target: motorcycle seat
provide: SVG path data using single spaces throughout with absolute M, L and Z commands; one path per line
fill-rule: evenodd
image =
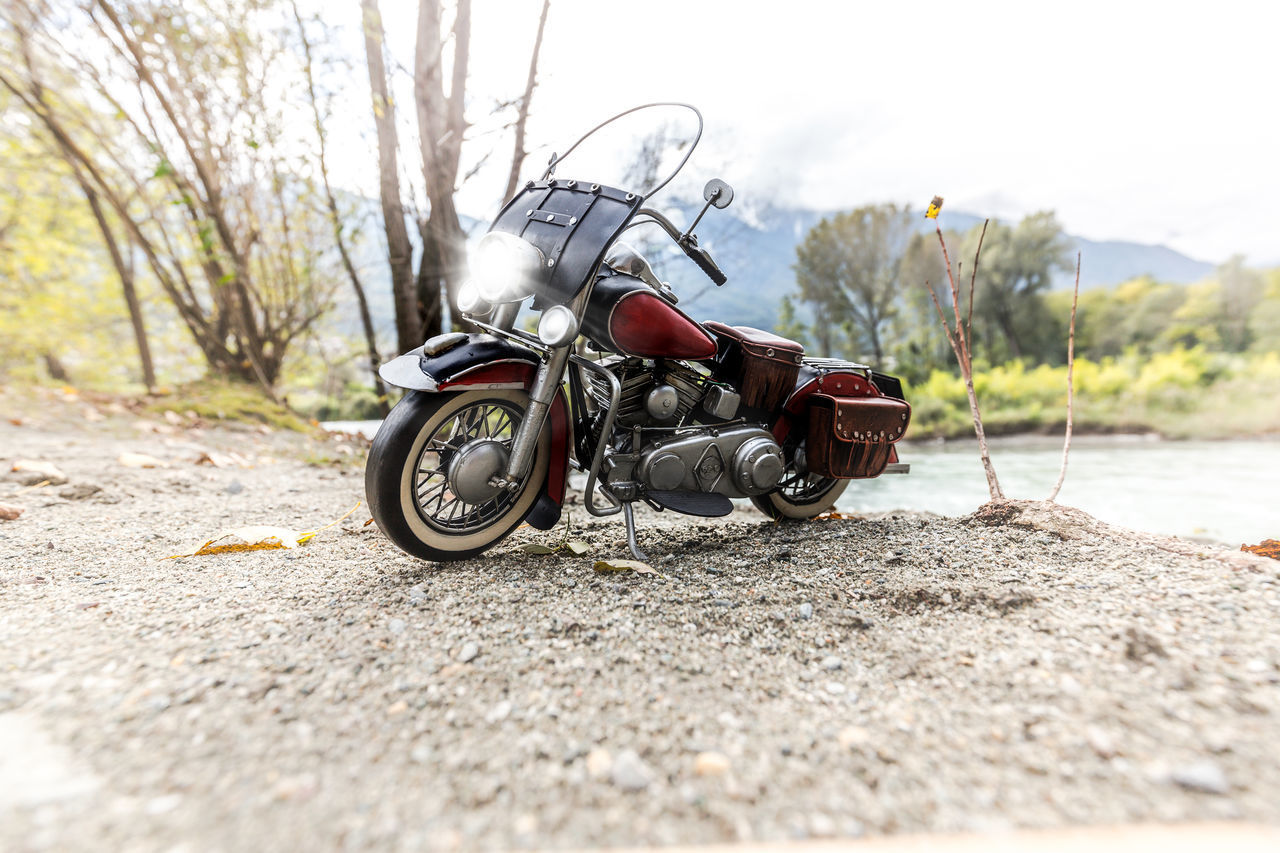
M 727 337 L 756 350 L 769 349 L 792 354 L 803 354 L 804 349 L 801 344 L 766 331 L 744 326 L 732 326 L 716 321 L 709 321 L 702 324 L 707 330 L 718 336 Z

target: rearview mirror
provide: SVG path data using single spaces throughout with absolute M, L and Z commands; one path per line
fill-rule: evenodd
M 703 196 L 705 200 L 718 209 L 724 209 L 732 202 L 734 195 L 733 188 L 722 179 L 712 179 L 705 185 Z

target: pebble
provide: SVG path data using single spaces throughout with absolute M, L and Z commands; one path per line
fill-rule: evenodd
M 614 759 L 610 772 L 610 779 L 613 785 L 625 791 L 641 791 L 648 787 L 653 779 L 653 772 L 634 750 L 624 750 Z
M 613 765 L 613 759 L 611 753 L 606 749 L 599 746 L 590 750 L 586 756 L 586 767 L 589 777 L 597 779 L 602 778 L 609 773 Z
M 824 670 L 831 671 L 841 670 L 843 667 L 843 663 L 841 659 L 835 656 L 825 656 L 822 660 L 820 665 Z
M 848 726 L 840 731 L 837 737 L 837 741 L 840 746 L 845 749 L 850 749 L 864 745 L 868 743 L 871 737 L 868 729 L 861 726 Z
M 411 604 L 420 604 L 427 601 L 428 597 L 424 585 L 417 584 L 410 588 L 408 592 L 409 600 Z
M 406 628 L 406 623 L 403 619 L 393 618 L 388 622 L 388 630 L 393 634 L 401 634 L 405 632 Z
M 1090 746 L 1097 755 L 1104 759 L 1109 759 L 1115 756 L 1117 751 L 1114 741 L 1108 733 L 1096 726 L 1087 726 L 1085 730 L 1086 739 Z
M 800 605 L 798 612 L 798 617 L 802 620 L 808 620 L 812 618 L 814 610 L 812 603 L 808 602 L 805 602 Z
M 731 767 L 730 758 L 719 751 L 702 751 L 695 757 L 694 771 L 697 776 L 719 776 L 728 772 Z
M 69 486 L 59 492 L 59 496 L 68 500 L 83 500 L 93 496 L 101 492 L 102 488 L 96 484 L 86 483 L 78 483 Z
M 242 493 L 245 487 L 239 480 L 232 480 L 225 488 L 225 492 L 230 495 L 236 495 Z
M 1201 792 L 1222 795 L 1229 793 L 1230 785 L 1222 768 L 1215 762 L 1205 759 L 1173 769 L 1171 776 L 1173 782 L 1186 789 Z
M 478 644 L 470 641 L 463 644 L 458 654 L 458 661 L 461 663 L 468 663 L 472 661 L 479 655 L 480 651 Z

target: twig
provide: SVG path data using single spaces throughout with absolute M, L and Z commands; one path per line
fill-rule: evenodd
M 1067 404 L 1067 414 L 1062 461 L 1058 478 L 1047 500 L 1054 503 L 1065 479 L 1073 426 L 1073 413 L 1074 391 L 1073 380 L 1075 323 L 1077 314 L 1081 253 L 1078 251 L 1069 331 L 1067 365 L 1067 383 L 1068 387 Z
M 936 231 L 943 253 L 956 327 L 953 335 L 935 292 L 929 287 L 934 303 L 960 367 L 965 386 L 983 466 L 991 498 L 995 500 L 1004 498 L 991 460 L 972 376 L 972 359 L 968 331 L 960 313 L 959 295 L 948 250 L 940 226 Z M 975 277 L 978 260 L 975 256 Z
M 972 317 L 974 305 L 974 299 L 976 276 L 978 270 L 980 254 L 984 240 L 989 220 L 984 220 L 983 226 L 975 255 L 975 259 L 972 271 L 969 291 L 968 312 L 966 324 L 970 330 L 972 327 Z

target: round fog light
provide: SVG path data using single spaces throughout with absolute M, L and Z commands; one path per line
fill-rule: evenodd
M 481 296 L 479 288 L 474 280 L 467 280 L 459 289 L 457 300 L 459 311 L 466 314 L 481 314 L 487 312 L 491 306 Z
M 545 344 L 552 347 L 558 347 L 566 345 L 574 341 L 577 337 L 579 329 L 578 321 L 571 310 L 563 305 L 557 305 L 549 308 L 543 312 L 538 325 L 538 337 Z

